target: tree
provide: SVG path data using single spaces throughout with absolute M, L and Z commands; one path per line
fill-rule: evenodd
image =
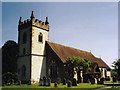
M 90 68 L 89 65 L 90 67 L 90 63 L 89 59 L 85 58 L 77 57 L 72 56 L 74 57 L 68 57 L 67 62 L 68 71 L 71 78 L 72 76 L 73 78 L 74 72 L 73 74 L 74 70 L 75 68 L 77 72 L 80 71 L 86 72 L 91 69 Z
M 3 47 L 2 45 L 2 73 L 12 72 L 13 73 L 17 72 L 17 63 L 18 49 L 18 44 L 14 41 L 10 40 L 6 42 L 5 43 Z
M 112 65 L 113 63 L 112 67 L 114 68 L 113 71 L 116 72 L 117 72 L 117 76 L 119 76 L 120 78 L 120 59 L 118 59 L 118 60 L 113 62 Z

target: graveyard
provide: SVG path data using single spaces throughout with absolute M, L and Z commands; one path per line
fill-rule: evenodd
M 51 86 L 39 86 L 39 83 L 37 83 L 35 84 L 30 85 L 26 84 L 16 85 L 5 86 L 1 87 L 3 88 L 3 90 L 6 88 L 22 88 L 20 89 L 26 88 L 92 88 L 93 89 L 106 87 L 106 85 L 101 85 L 88 83 L 80 83 L 76 85 L 78 86 L 75 86 L 67 87 L 67 83 L 66 85 L 63 85 L 63 83 L 58 84 L 57 87 L 55 87 L 55 83 L 51 83 Z

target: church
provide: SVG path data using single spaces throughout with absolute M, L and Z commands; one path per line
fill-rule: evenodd
M 42 20 L 35 19 L 33 11 L 32 11 L 30 19 L 29 19 L 22 21 L 22 17 L 21 16 L 19 20 L 18 31 L 18 36 L 19 54 L 17 64 L 18 78 L 23 82 L 21 83 L 26 83 L 30 82 L 32 83 L 39 82 L 40 78 L 42 78 L 45 76 L 46 78 L 50 78 L 52 82 L 54 82 L 58 79 L 60 79 L 62 81 L 63 78 L 67 78 L 66 73 L 65 75 L 66 65 L 66 61 L 68 57 L 72 57 L 72 56 L 84 58 L 88 58 L 90 59 L 91 67 L 91 71 L 88 71 L 90 72 L 84 74 L 80 73 L 81 77 L 85 77 L 83 76 L 87 74 L 87 75 L 94 74 L 98 73 L 102 75 L 101 77 L 111 77 L 111 70 L 109 66 L 100 58 L 95 57 L 91 52 L 89 52 L 81 50 L 66 46 L 50 42 L 49 41 L 49 23 L 48 18 L 47 16 L 45 22 L 40 21 Z M 99 69 L 99 72 L 96 72 L 96 69 Z M 77 73 L 78 75 L 80 74 L 78 73 Z M 77 80 L 77 77 L 76 78 Z

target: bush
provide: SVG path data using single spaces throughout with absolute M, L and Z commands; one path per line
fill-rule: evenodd
M 10 85 L 16 83 L 18 81 L 18 77 L 17 73 L 14 73 L 14 74 L 10 72 L 6 72 L 8 73 L 4 73 L 2 76 L 2 85 Z

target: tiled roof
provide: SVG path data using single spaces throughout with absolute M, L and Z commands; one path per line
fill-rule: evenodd
M 46 42 L 56 54 L 61 60 L 63 63 L 66 63 L 67 58 L 70 57 L 74 56 L 84 58 L 89 58 L 91 63 L 96 63 L 94 62 L 98 63 L 99 68 L 100 67 L 104 67 L 108 69 L 110 69 L 110 68 L 102 59 L 98 58 L 97 58 L 90 52 L 85 51 L 81 50 L 66 46 L 54 43 L 46 41 L 48 42 Z

